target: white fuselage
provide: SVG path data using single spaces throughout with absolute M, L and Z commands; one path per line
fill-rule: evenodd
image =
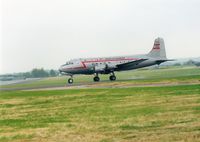
M 65 64 L 61 66 L 59 70 L 62 72 L 70 75 L 71 74 L 92 74 L 96 73 L 107 74 L 113 71 L 122 71 L 140 68 L 157 64 L 156 61 L 156 59 L 149 57 L 146 55 L 132 55 L 134 56 L 129 56 L 111 57 L 93 58 L 77 59 L 71 60 L 69 61 Z M 134 64 L 134 66 L 128 65 L 121 68 L 118 68 L 117 65 L 131 62 L 142 59 L 147 59 L 147 58 L 149 59 L 137 65 Z

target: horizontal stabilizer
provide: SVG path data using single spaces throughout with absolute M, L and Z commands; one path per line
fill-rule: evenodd
M 159 64 L 160 64 L 167 61 L 176 61 L 173 59 L 165 59 L 161 60 L 156 60 L 156 63 Z

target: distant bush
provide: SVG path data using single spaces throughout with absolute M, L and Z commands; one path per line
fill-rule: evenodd
M 45 70 L 42 68 L 34 68 L 36 69 L 32 69 L 32 71 L 28 72 L 18 73 L 8 74 L 0 75 L 0 80 L 12 80 L 19 79 L 34 78 L 49 77 L 54 77 L 59 75 L 59 72 L 55 70 L 51 69 L 52 70 Z
M 175 63 L 174 66 L 181 66 L 181 63 Z
M 36 78 L 41 77 L 48 77 L 49 75 L 48 71 L 47 73 L 43 68 L 39 69 L 33 69 L 31 72 L 32 77 Z
M 183 65 L 195 65 L 193 60 L 188 60 L 187 62 L 183 63 Z
M 57 76 L 56 70 L 55 72 L 52 68 L 49 73 L 49 76 L 53 77 Z

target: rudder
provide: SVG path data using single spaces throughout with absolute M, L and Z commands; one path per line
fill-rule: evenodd
M 155 58 L 162 59 L 166 59 L 166 54 L 164 40 L 162 38 L 158 37 L 159 38 L 155 39 L 154 44 L 152 49 L 148 54 L 148 56 Z

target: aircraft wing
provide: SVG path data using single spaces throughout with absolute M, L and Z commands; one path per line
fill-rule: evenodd
M 147 60 L 149 59 L 137 59 L 139 60 L 131 61 L 129 62 L 116 65 L 118 68 L 121 68 L 129 66 L 133 66 L 137 65 L 142 62 Z

